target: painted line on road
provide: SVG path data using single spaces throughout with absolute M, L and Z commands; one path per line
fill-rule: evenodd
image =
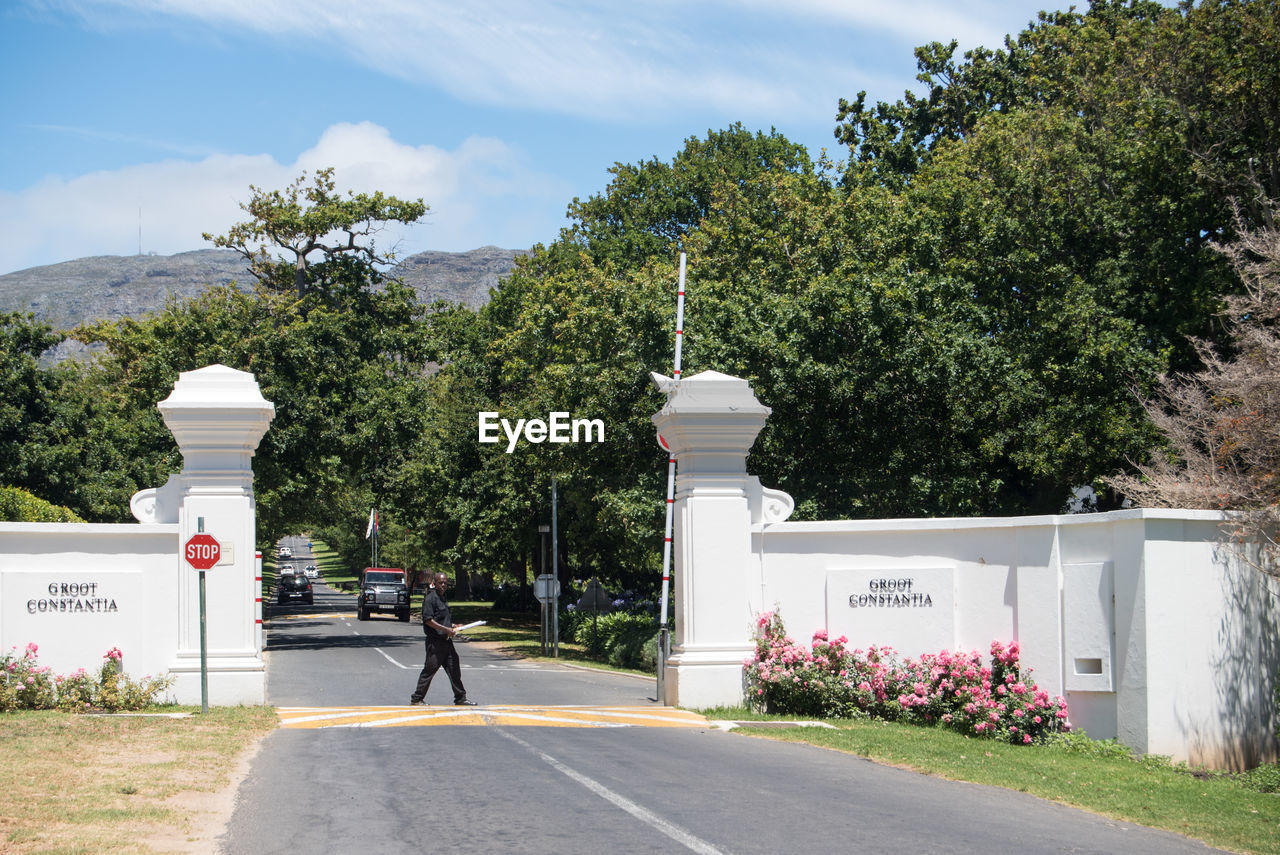
M 701 855 L 724 855 L 723 851 L 638 804 L 615 792 L 599 782 L 579 772 L 510 733 L 499 731 L 501 736 L 515 742 L 533 753 L 550 766 L 586 788 L 690 850 Z
M 705 717 L 689 711 L 664 707 L 490 705 L 479 707 L 358 706 L 350 707 L 281 707 L 277 710 L 282 728 L 307 729 L 451 725 L 456 726 L 521 726 L 611 728 L 624 727 L 646 727 L 707 728 L 711 726 Z
M 379 653 L 391 663 L 402 669 L 411 670 L 412 666 L 407 665 L 400 663 L 380 648 L 374 648 L 375 651 Z

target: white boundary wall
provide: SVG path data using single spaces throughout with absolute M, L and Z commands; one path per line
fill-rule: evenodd
M 125 653 L 124 669 L 132 676 L 157 675 L 170 670 L 174 651 L 160 639 L 177 639 L 179 617 L 177 609 L 178 581 L 177 571 L 178 529 L 176 525 L 106 525 L 14 523 L 0 522 L 0 650 L 20 656 L 29 642 L 37 643 L 39 662 L 64 675 L 82 667 L 95 673 L 108 649 L 116 646 Z
M 1144 509 L 1087 515 L 1004 518 L 786 522 L 794 503 L 785 493 L 763 488 L 745 469 L 746 453 L 768 414 L 743 380 L 708 372 L 665 387 L 670 399 L 653 420 L 677 457 L 675 642 L 665 668 L 665 703 L 703 708 L 743 702 L 742 662 L 751 656 L 754 619 L 761 611 L 778 609 L 792 638 L 806 642 L 817 629 L 848 637 L 851 646 L 888 645 L 907 657 L 947 649 L 979 650 L 986 656 L 991 641 L 1019 641 L 1023 660 L 1043 689 L 1067 697 L 1072 723 L 1096 738 L 1116 738 L 1142 752 L 1218 767 L 1246 767 L 1277 757 L 1275 689 L 1280 662 L 1280 583 L 1256 571 L 1221 541 L 1221 513 Z
M 81 668 L 96 673 L 108 648 L 122 650 L 124 671 L 133 679 L 168 674 L 176 680 L 169 696 L 183 705 L 201 703 L 198 573 L 182 559 L 182 545 L 200 529 L 218 539 L 222 558 L 205 573 L 209 703 L 225 705 L 266 703 L 265 674 L 259 629 L 261 616 L 260 567 L 256 558 L 251 459 L 273 416 L 274 406 L 263 399 L 251 374 L 215 365 L 181 374 L 172 394 L 158 406 L 182 453 L 185 467 L 162 488 L 140 491 L 130 505 L 138 524 L 78 524 L 0 523 L 0 650 L 20 656 L 30 642 L 38 645 L 38 662 L 63 675 Z

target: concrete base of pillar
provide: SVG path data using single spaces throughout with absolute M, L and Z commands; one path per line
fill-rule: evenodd
M 211 706 L 259 706 L 266 704 L 266 674 L 264 662 L 256 657 L 211 658 L 208 663 L 208 701 Z M 194 662 L 184 659 L 169 668 L 168 674 L 175 679 L 169 695 L 180 704 L 199 706 L 202 701 L 200 664 L 198 658 Z
M 750 645 L 679 650 L 668 658 L 664 672 L 664 704 L 692 709 L 703 709 L 722 706 L 740 706 L 744 700 L 744 662 L 752 655 L 753 649 Z

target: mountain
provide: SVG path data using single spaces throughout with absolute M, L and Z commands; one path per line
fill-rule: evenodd
M 28 312 L 57 329 L 69 329 L 85 321 L 138 317 L 162 308 L 169 298 L 186 299 L 199 294 L 212 285 L 240 284 L 243 288 L 253 281 L 241 256 L 231 250 L 205 249 L 171 255 L 105 256 L 89 257 L 0 275 L 0 312 Z M 424 252 L 406 258 L 389 272 L 413 287 L 424 302 L 447 300 L 476 308 L 488 301 L 489 293 L 514 266 L 514 258 L 528 252 L 488 246 L 466 252 Z

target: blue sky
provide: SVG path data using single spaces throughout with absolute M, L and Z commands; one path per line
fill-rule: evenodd
M 0 234 L 0 273 L 92 255 L 129 255 L 141 251 L 165 254 L 207 247 L 201 232 L 221 233 L 240 218 L 249 187 L 282 188 L 302 171 L 333 165 L 340 187 L 422 199 L 432 208 L 424 224 L 383 237 L 405 255 L 428 249 L 455 251 L 490 245 L 519 249 L 556 238 L 570 200 L 602 191 L 614 163 L 675 156 L 686 138 L 739 121 L 753 130 L 775 128 L 816 155 L 823 146 L 839 158 L 832 134 L 838 99 L 866 90 L 870 100 L 894 100 L 915 83 L 914 45 L 956 37 L 962 48 L 997 44 L 1032 20 L 1046 2 L 909 0 L 683 0 L 544 2 L 512 0 L 0 0 Z

